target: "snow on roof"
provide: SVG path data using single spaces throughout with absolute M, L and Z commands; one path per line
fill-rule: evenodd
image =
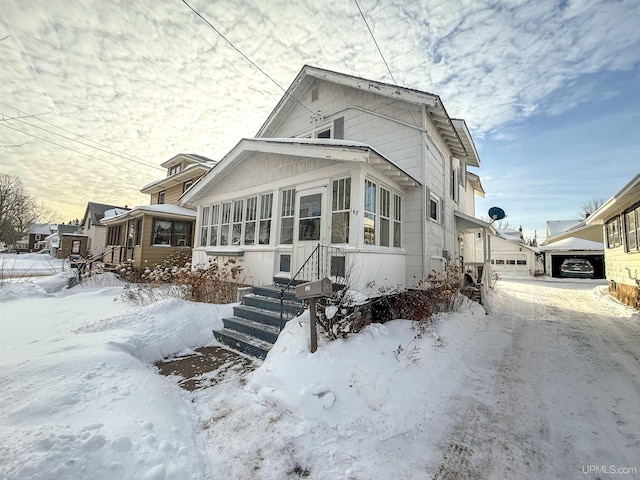
M 563 233 L 567 231 L 578 224 L 582 222 L 581 220 L 557 220 L 555 221 L 547 221 L 547 236 L 550 237 Z
M 115 217 L 123 214 L 129 211 L 130 210 L 118 208 L 113 208 L 104 211 L 104 214 L 102 218 L 105 219 Z
M 182 215 L 196 217 L 197 213 L 193 210 L 182 207 L 172 204 L 157 204 L 155 205 L 136 206 L 133 210 L 163 213 L 169 214 Z
M 31 234 L 41 234 L 50 235 L 51 233 L 51 228 L 49 224 L 34 224 L 30 231 L 28 232 Z
M 149 205 L 137 206 L 130 210 L 124 211 L 118 215 L 116 215 L 109 217 L 105 216 L 103 220 L 126 216 L 135 214 L 137 212 L 143 212 L 158 213 L 170 215 L 175 215 L 186 216 L 195 218 L 197 214 L 194 210 L 189 209 L 172 204 L 156 204 L 154 205 Z
M 361 142 L 338 139 L 320 138 L 297 138 L 264 138 L 246 139 L 249 140 L 253 140 L 263 142 L 283 143 L 300 144 L 326 145 L 335 146 L 357 147 L 371 149 L 372 147 L 368 144 Z
M 604 244 L 601 242 L 597 242 L 576 237 L 569 237 L 544 246 L 539 249 L 543 251 L 556 250 L 577 250 L 600 251 L 604 251 Z

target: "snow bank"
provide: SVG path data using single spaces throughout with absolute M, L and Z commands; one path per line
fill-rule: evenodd
M 181 352 L 213 341 L 212 329 L 220 327 L 221 318 L 229 313 L 231 307 L 189 303 L 182 300 L 168 300 L 146 307 L 138 308 L 119 300 L 123 287 L 71 289 L 64 294 L 52 295 L 31 281 L 11 286 L 14 296 L 27 293 L 29 300 L 5 301 L 0 319 L 0 383 L 2 390 L 0 407 L 0 479 L 102 479 L 125 478 L 148 479 L 200 479 L 211 478 L 209 465 L 198 444 L 194 428 L 194 416 L 188 394 L 157 374 L 151 364 L 165 355 Z
M 282 478 L 297 473 L 312 472 L 311 478 L 376 478 L 377 473 L 390 472 L 388 462 L 394 462 L 394 478 L 414 478 L 415 472 L 424 471 L 431 460 L 428 452 L 421 451 L 420 439 L 433 438 L 442 427 L 442 417 L 446 416 L 447 400 L 461 380 L 454 372 L 462 370 L 462 353 L 486 323 L 485 311 L 479 305 L 468 303 L 462 313 L 443 314 L 435 325 L 420 335 L 412 328 L 413 322 L 402 320 L 370 325 L 359 334 L 330 342 L 321 341 L 317 351 L 310 354 L 308 343 L 309 318 L 307 314 L 288 322 L 284 330 L 262 366 L 246 378 L 246 386 L 221 385 L 194 394 L 202 417 L 215 419 L 205 441 L 214 447 L 208 450 L 213 469 L 225 478 Z M 232 443 L 224 441 L 232 436 L 237 440 Z M 241 457 L 241 463 L 229 460 Z

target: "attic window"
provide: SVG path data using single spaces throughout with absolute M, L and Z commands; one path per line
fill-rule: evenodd
M 169 168 L 169 176 L 175 175 L 181 171 L 181 165 L 179 164 L 177 164 Z
M 312 102 L 318 100 L 319 96 L 319 91 L 318 87 L 314 88 L 313 88 L 311 92 L 311 100 Z

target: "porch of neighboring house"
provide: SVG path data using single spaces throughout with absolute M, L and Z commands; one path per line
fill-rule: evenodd
M 129 261 L 135 267 L 154 266 L 161 263 L 169 257 L 184 254 L 190 256 L 193 239 L 195 212 L 173 205 L 156 205 L 152 206 L 138 207 L 123 214 L 102 220 L 107 227 L 106 248 L 98 255 L 107 268 L 111 268 Z

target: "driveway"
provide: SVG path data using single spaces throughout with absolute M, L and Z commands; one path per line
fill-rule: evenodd
M 640 478 L 640 317 L 634 311 L 615 302 L 597 288 L 603 281 L 581 280 L 499 280 L 488 305 L 490 326 L 463 357 L 473 375 L 468 375 L 459 391 L 450 398 L 452 426 L 439 444 L 443 460 L 433 479 L 489 478 L 502 479 L 601 479 Z

